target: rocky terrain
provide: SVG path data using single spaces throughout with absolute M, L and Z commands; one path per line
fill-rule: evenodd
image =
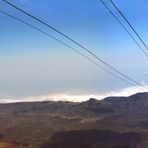
M 81 147 L 90 148 L 148 148 L 148 93 L 139 93 L 128 97 L 109 97 L 102 100 L 97 100 L 92 98 L 87 101 L 79 103 L 67 102 L 61 102 L 63 101 L 55 102 L 51 101 L 47 102 L 15 103 L 9 104 L 0 104 L 0 148 L 16 148 L 18 147 L 23 148 L 27 147 L 32 148 L 83 148 Z

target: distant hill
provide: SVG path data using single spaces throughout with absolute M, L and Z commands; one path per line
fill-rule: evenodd
M 79 103 L 67 102 L 58 101 L 58 102 L 49 101 L 45 102 L 38 102 L 20 103 L 4 104 L 0 104 L 0 111 L 15 113 L 36 112 L 47 112 L 60 114 L 71 115 L 75 115 L 94 116 L 100 114 L 122 114 L 129 113 L 127 114 L 143 113 L 147 113 L 148 111 L 148 93 L 140 93 L 127 97 L 108 97 L 102 100 L 98 100 L 91 98 L 90 100 L 83 102 Z

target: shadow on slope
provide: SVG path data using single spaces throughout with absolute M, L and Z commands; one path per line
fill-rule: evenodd
M 122 134 L 114 132 L 107 130 L 80 130 L 76 131 L 69 131 L 59 132 L 53 135 L 50 142 L 45 144 L 40 147 L 42 148 L 136 148 L 141 137 L 139 134 L 135 133 L 122 133 Z

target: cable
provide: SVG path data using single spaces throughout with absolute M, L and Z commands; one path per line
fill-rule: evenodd
M 115 68 L 100 58 L 91 51 L 85 47 L 83 46 L 79 43 L 74 40 L 63 33 L 50 25 L 36 17 L 23 10 L 11 3 L 5 0 L 1 0 L 3 1 L 14 8 L 25 14 L 41 23 L 48 27 L 56 32 L 60 34 L 66 38 L 80 47 L 84 50 L 86 51 L 94 57 L 99 61 L 114 71 L 126 78 L 131 81 L 137 85 L 138 85 L 144 88 L 145 89 L 148 89 L 148 88 L 146 88 L 146 87 L 135 80 L 126 75 Z
M 80 52 L 76 49 L 72 47 L 60 40 L 54 37 L 40 29 L 22 20 L 14 16 L 7 13 L 2 10 L 0 10 L 0 12 L 8 16 L 9 17 L 18 21 L 36 30 L 53 39 L 67 47 L 79 54 L 88 60 L 92 63 L 96 65 L 96 66 L 100 68 L 111 75 L 129 84 L 133 86 L 135 86 L 135 85 L 122 78 L 117 75 L 116 75 L 108 70 L 101 66 L 96 62 L 84 54 Z
M 137 41 L 127 29 L 123 24 L 115 15 L 111 10 L 103 1 L 104 0 L 99 0 L 110 13 L 117 21 L 123 28 L 128 34 L 136 44 L 147 58 L 148 58 L 148 55 L 145 51 L 140 45 Z
M 111 3 L 114 7 L 120 14 L 131 28 L 140 40 L 147 50 L 148 50 L 148 48 L 146 44 L 137 32 L 136 30 L 131 24 L 121 11 L 119 9 L 112 0 L 110 0 Z

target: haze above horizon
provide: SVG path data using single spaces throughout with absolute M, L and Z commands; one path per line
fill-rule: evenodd
M 32 29 L 12 19 L 5 15 L 0 13 L 1 26 L 0 33 L 1 33 L 0 40 L 1 44 L 0 49 L 1 54 L 0 55 L 0 102 L 29 99 L 35 100 L 55 98 L 55 99 L 63 97 L 67 98 L 66 100 L 78 101 L 87 100 L 91 95 L 99 99 L 105 96 L 116 95 L 130 95 L 139 92 L 138 88 L 129 86 L 129 85 L 109 75 L 88 61 L 84 58 L 55 41 Z M 146 86 L 148 85 L 148 60 L 134 43 L 129 36 L 98 0 L 77 0 L 73 1 L 63 0 L 51 0 L 50 2 L 47 0 L 12 0 L 14 1 L 8 0 L 11 2 L 34 15 L 51 24 L 69 36 L 88 48 L 93 50 L 96 54 L 109 63 L 139 82 Z M 146 31 L 148 24 L 148 19 L 147 9 L 148 1 L 144 0 L 140 1 L 129 0 L 113 0 L 127 17 L 147 44 L 148 34 Z M 51 30 L 12 8 L 0 0 L 0 9 L 7 11 L 7 12 L 32 24 L 37 27 L 42 28 L 43 30 L 69 44 L 80 51 L 82 50 L 67 40 Z M 127 26 L 124 21 L 108 0 L 103 0 L 126 26 Z

